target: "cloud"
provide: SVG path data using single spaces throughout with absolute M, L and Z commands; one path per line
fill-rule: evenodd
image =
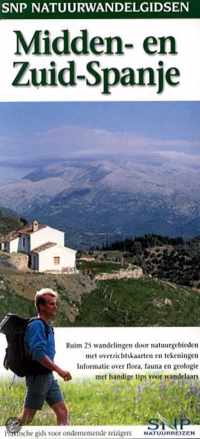
M 193 155 L 200 157 L 200 142 L 196 139 L 175 138 L 165 139 L 157 137 L 146 137 L 142 135 L 137 135 L 133 132 L 104 130 L 105 129 L 88 128 L 81 126 L 64 125 L 66 126 L 54 127 L 47 130 L 37 131 L 30 135 L 22 133 L 15 136 L 0 137 L 0 146 L 1 160 L 6 159 L 25 160 L 35 160 L 41 158 L 65 158 L 95 156 L 111 156 L 116 157 L 116 155 L 135 157 L 142 154 L 144 157 L 150 154 L 156 155 L 160 155 L 160 158 L 173 158 L 176 160 L 187 158 L 187 154 L 191 161 Z
M 200 155 L 191 154 L 179 151 L 173 151 L 169 150 L 169 151 L 158 152 L 154 154 L 162 160 L 160 161 L 170 161 L 176 163 L 174 164 L 184 165 L 187 167 L 199 167 L 200 165 Z

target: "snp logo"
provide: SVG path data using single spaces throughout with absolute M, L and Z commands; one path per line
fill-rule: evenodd
M 183 430 L 185 426 L 187 426 L 191 424 L 189 419 L 185 418 L 174 418 L 173 422 L 171 422 L 171 423 L 161 416 L 159 414 L 159 418 L 153 418 L 149 420 L 148 431 L 152 431 L 161 430 L 163 431 L 170 428 L 170 429 L 175 430 Z

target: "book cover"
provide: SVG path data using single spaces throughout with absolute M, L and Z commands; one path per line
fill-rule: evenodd
M 11 435 L 39 437 L 112 438 L 142 438 L 148 436 L 176 437 L 199 436 L 199 375 L 200 245 L 199 170 L 200 62 L 198 54 L 200 8 L 195 1 L 58 1 L 0 1 L 0 51 L 1 55 L 0 94 L 0 314 L 2 319 L 9 312 L 25 317 L 35 316 L 34 300 L 35 292 L 45 287 L 58 292 L 59 306 L 54 320 L 56 349 L 55 363 L 72 374 L 72 381 L 58 381 L 71 417 L 69 425 L 57 426 L 53 405 L 46 396 L 43 409 L 37 411 L 30 425 L 21 425 L 18 421 L 23 408 L 26 386 L 24 380 L 18 378 L 11 384 L 12 374 L 3 367 L 6 344 L 5 336 L 1 333 L 1 382 L 0 386 L 1 400 L 0 420 L 2 437 Z

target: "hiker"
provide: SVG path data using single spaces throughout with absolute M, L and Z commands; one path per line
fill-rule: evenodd
M 32 320 L 28 325 L 25 331 L 25 345 L 27 349 L 31 354 L 33 359 L 36 363 L 37 372 L 32 375 L 26 376 L 26 384 L 27 390 L 23 412 L 19 420 L 22 425 L 27 424 L 31 422 L 37 410 L 41 410 L 45 400 L 55 413 L 57 418 L 57 425 L 68 425 L 69 414 L 65 404 L 64 399 L 59 386 L 52 373 L 54 370 L 65 381 L 71 380 L 71 374 L 67 371 L 62 369 L 54 363 L 55 349 L 55 342 L 53 329 L 48 323 L 55 317 L 57 310 L 58 293 L 48 288 L 43 288 L 35 294 L 35 304 L 38 314 L 38 318 Z

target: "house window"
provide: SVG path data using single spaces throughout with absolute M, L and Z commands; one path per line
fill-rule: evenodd
M 56 256 L 52 259 L 54 259 L 54 265 L 59 265 L 60 263 L 60 257 L 58 256 Z
M 24 236 L 22 239 L 22 245 L 24 249 L 26 246 L 26 239 Z

